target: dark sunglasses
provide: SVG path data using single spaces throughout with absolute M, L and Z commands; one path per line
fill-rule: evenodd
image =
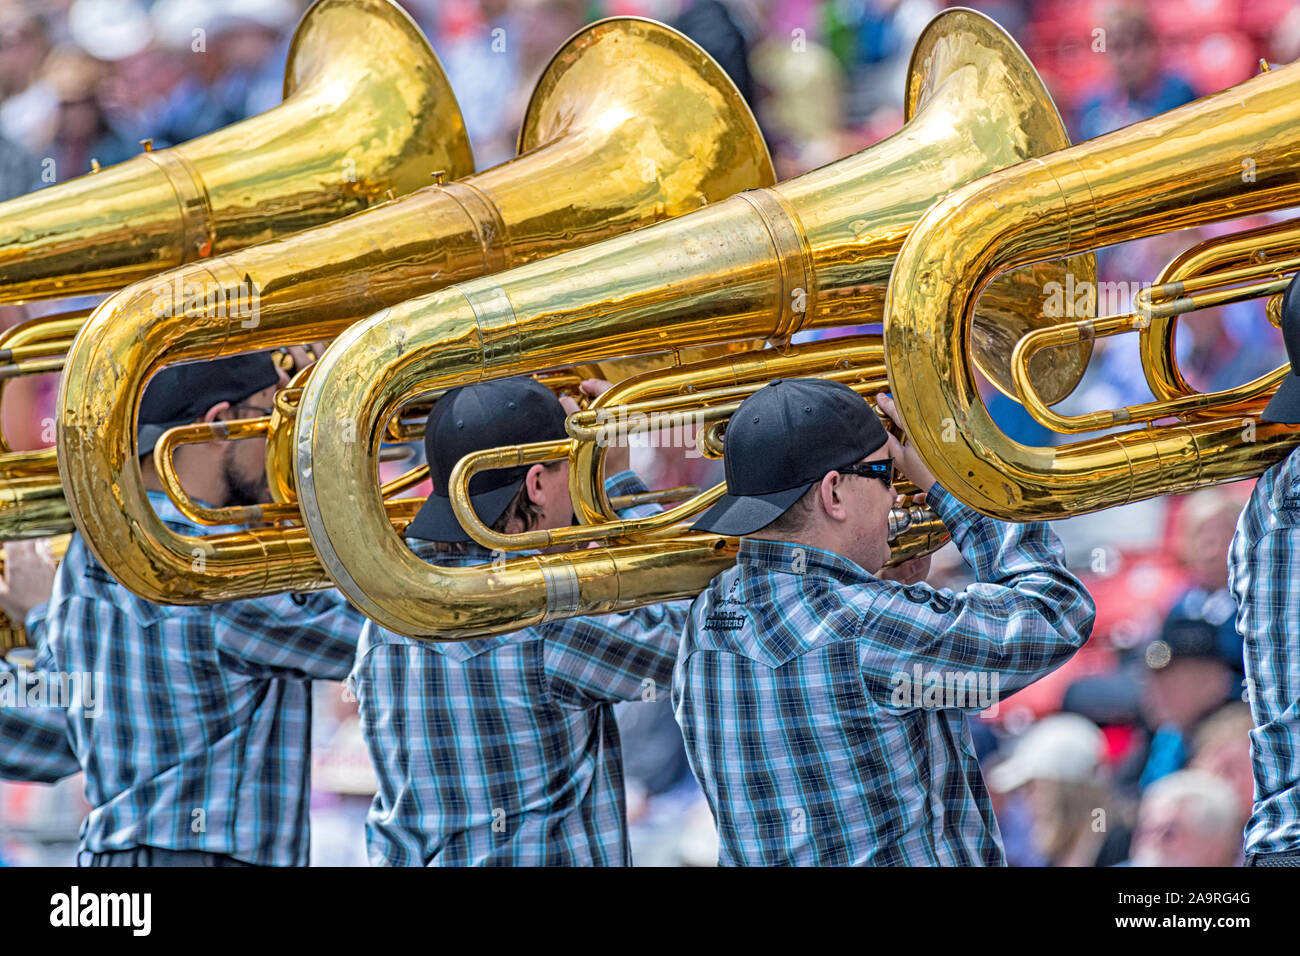
M 839 473 L 879 479 L 887 487 L 892 487 L 895 473 L 894 461 L 891 456 L 886 458 L 860 462 L 836 469 Z

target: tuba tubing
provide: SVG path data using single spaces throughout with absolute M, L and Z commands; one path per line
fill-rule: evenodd
M 303 16 L 292 38 L 286 68 L 283 103 L 267 112 L 169 149 L 148 150 L 131 160 L 0 204 L 0 304 L 111 292 L 161 271 L 342 218 L 394 194 L 403 195 L 426 184 L 431 168 L 458 177 L 473 171 L 472 156 L 463 120 L 443 70 L 426 39 L 405 12 L 388 0 L 318 0 Z M 0 541 L 73 531 L 75 525 L 63 499 L 54 448 L 16 453 L 3 446 L 0 457 Z M 51 348 L 40 363 L 16 363 L 5 350 L 6 376 L 58 371 L 66 345 L 47 336 Z M 42 329 L 67 327 L 70 319 L 46 317 L 5 332 L 5 345 L 39 339 Z M 200 300 L 210 286 L 193 286 Z M 31 480 L 9 482 L 15 471 Z
M 331 584 L 300 527 L 194 538 L 178 536 L 156 518 L 145 496 L 136 459 L 135 419 L 140 395 L 149 375 L 163 365 L 280 345 L 333 338 L 362 315 L 445 286 L 674 217 L 774 179 L 771 162 L 754 118 L 730 79 L 702 49 L 676 31 L 652 21 L 627 17 L 600 21 L 580 31 L 558 51 L 534 92 L 520 136 L 520 157 L 458 182 L 436 185 L 331 225 L 189 266 L 153 281 L 176 288 L 256 287 L 256 315 L 236 316 L 221 308 L 157 308 L 150 282 L 127 288 L 100 306 L 74 344 L 64 378 L 87 384 L 60 390 L 59 466 L 74 518 L 93 551 L 125 585 L 142 597 L 159 603 L 208 603 L 276 591 L 325 587 Z M 192 551 L 205 553 L 205 571 L 193 570 Z
M 885 309 L 886 357 L 891 379 L 909 383 L 895 398 L 917 448 L 939 481 L 961 501 L 997 519 L 1023 521 L 1058 518 L 1257 475 L 1296 446 L 1295 427 L 1259 421 L 1250 442 L 1242 440 L 1248 417 L 1206 419 L 1130 430 L 1055 447 L 1029 447 L 1011 440 L 993 423 L 977 393 L 970 368 L 962 359 L 972 306 L 982 285 L 1008 269 L 1165 232 L 1293 206 L 1300 202 L 1300 64 L 1269 71 L 1225 91 L 1060 152 L 994 174 L 953 192 L 927 212 L 900 252 Z M 1183 389 L 1170 365 L 1154 374 L 1152 383 L 1173 398 Z M 956 441 L 943 443 L 928 429 L 947 418 L 955 424 Z M 1243 176 L 1243 156 L 1252 159 L 1254 176 Z M 1162 336 L 1151 336 L 1146 349 L 1160 348 Z
M 561 617 L 614 611 L 656 601 L 694 596 L 731 560 L 732 545 L 715 536 L 689 536 L 653 546 L 630 545 L 516 559 L 491 570 L 433 568 L 412 554 L 388 523 L 374 488 L 372 456 L 388 419 L 408 396 L 482 380 L 640 352 L 754 338 L 786 339 L 801 329 L 860 323 L 879 313 L 895 256 L 915 221 L 938 195 L 973 178 L 1069 144 L 1062 123 L 1031 64 L 997 24 L 970 10 L 949 10 L 934 19 L 916 44 L 908 85 L 909 123 L 895 136 L 842 161 L 769 189 L 751 191 L 668 223 L 403 303 L 353 326 L 329 348 L 304 390 L 296 426 L 299 490 L 307 530 L 330 576 L 359 608 L 383 626 L 418 638 L 461 639 L 498 633 Z M 1007 366 L 1012 346 L 1037 313 L 1024 305 L 1059 268 L 1013 275 L 981 303 L 990 320 L 977 347 L 992 370 Z M 1087 348 L 1049 353 L 1042 372 L 1052 394 L 1067 393 L 1086 363 Z M 337 426 L 345 418 L 356 425 L 351 440 Z M 665 563 L 647 566 L 651 553 Z

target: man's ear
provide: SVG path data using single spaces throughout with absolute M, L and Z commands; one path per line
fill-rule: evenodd
M 209 408 L 201 420 L 203 423 L 211 423 L 217 420 L 220 415 L 231 408 L 230 403 L 223 401 Z
M 542 477 L 546 467 L 539 463 L 530 467 L 525 477 L 524 486 L 532 503 L 541 506 L 544 503 Z
M 841 521 L 847 517 L 847 510 L 845 506 L 842 489 L 843 476 L 836 472 L 829 472 L 823 478 L 819 486 L 818 500 L 822 511 L 831 519 Z

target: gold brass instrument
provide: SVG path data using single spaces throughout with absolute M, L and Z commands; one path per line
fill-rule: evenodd
M 31 646 L 23 622 L 13 622 L 5 612 L 0 611 L 0 661 L 12 650 Z M 50 537 L 49 545 L 52 556 L 57 561 L 62 561 L 72 538 L 68 533 Z M 0 575 L 4 574 L 5 560 L 3 548 L 0 546 Z
M 73 526 L 63 495 L 53 447 L 27 451 L 13 451 L 0 428 L 0 541 L 39 537 L 67 533 Z M 89 310 L 80 310 L 29 320 L 0 332 L 0 400 L 2 404 L 5 387 L 13 378 L 59 371 L 71 342 L 89 314 Z
M 207 307 L 156 310 L 148 282 L 122 291 L 97 309 L 73 346 L 60 396 L 59 465 L 74 517 L 92 549 L 127 587 L 148 600 L 165 603 L 205 603 L 288 589 L 302 590 L 330 585 L 302 528 L 285 526 L 199 539 L 178 536 L 157 519 L 147 501 L 136 459 L 135 421 L 139 397 L 150 374 L 164 364 L 334 337 L 359 317 L 418 294 L 633 230 L 775 180 L 769 157 L 753 115 L 721 68 L 694 43 L 666 26 L 637 18 L 615 18 L 588 26 L 568 41 L 554 57 L 534 92 L 520 135 L 520 157 L 459 182 L 439 184 L 339 223 L 184 267 L 160 279 L 201 289 L 254 288 L 257 315 L 245 318 Z M 272 485 L 282 502 L 292 501 L 291 458 L 278 438 L 270 444 Z M 205 571 L 194 570 L 194 548 L 205 554 Z M 263 516 L 292 514 L 284 509 L 262 511 Z M 278 416 L 289 411 L 288 402 L 276 402 Z
M 977 395 L 965 351 L 972 305 L 981 286 L 1007 269 L 1155 234 L 1295 206 L 1300 198 L 1300 64 L 1264 73 L 1221 93 L 1041 159 L 998 173 L 955 191 L 929 211 L 903 246 L 890 288 L 885 317 L 886 357 L 891 379 L 907 383 L 897 402 L 918 450 L 942 484 L 960 500 L 994 517 L 1019 521 L 1057 518 L 1257 475 L 1292 450 L 1300 433 L 1290 426 L 1255 421 L 1283 370 L 1218 395 L 1197 396 L 1180 377 L 1173 360 L 1171 316 L 1201 302 L 1230 301 L 1234 283 L 1245 283 L 1237 295 L 1272 294 L 1284 284 L 1278 275 L 1295 266 L 1273 256 L 1296 252 L 1286 225 L 1192 250 L 1164 272 L 1164 287 L 1138 301 L 1150 315 L 1084 318 L 1027 336 L 1016 348 L 1018 362 L 1040 347 L 1142 329 L 1145 372 L 1157 401 L 1074 419 L 1042 413 L 1051 402 L 1024 389 L 1031 410 L 1049 425 L 1067 431 L 1130 423 L 1141 426 L 1056 447 L 1029 447 L 1010 440 L 995 426 Z M 1223 262 L 1224 295 L 1203 296 L 1216 260 Z M 954 423 L 955 442 L 940 442 L 932 428 L 945 419 Z M 1263 259 L 1247 270 L 1256 249 Z
M 879 336 L 854 336 L 794 346 L 787 350 L 761 349 L 635 376 L 615 385 L 593 402 L 590 408 L 570 415 L 566 424 L 571 440 L 479 451 L 462 459 L 452 473 L 449 491 L 452 508 L 469 536 L 486 548 L 508 552 L 634 538 L 640 540 L 685 534 L 687 524 L 725 494 L 725 482 L 691 496 L 677 506 L 651 518 L 621 519 L 617 513 L 623 502 L 611 502 L 604 491 L 604 461 L 606 450 L 638 433 L 649 435 L 660 430 L 682 439 L 686 429 L 700 427 L 695 440 L 705 457 L 722 458 L 722 445 L 717 433 L 745 398 L 774 378 L 814 376 L 842 382 L 867 398 L 888 387 Z M 469 497 L 469 480 L 480 471 L 567 457 L 570 463 L 569 478 L 572 499 L 583 523 L 572 527 L 509 534 L 491 530 L 474 514 Z M 917 506 L 903 506 L 892 515 L 890 566 L 934 551 L 948 540 L 948 532 L 936 515 Z M 920 490 L 903 479 L 895 484 L 900 495 L 909 496 Z
M 1062 434 L 1073 434 L 1173 416 L 1210 418 L 1256 415 L 1291 369 L 1286 365 L 1243 385 L 1205 394 L 1191 389 L 1179 370 L 1174 347 L 1175 318 L 1189 312 L 1265 297 L 1275 324 L 1280 325 L 1280 296 L 1300 265 L 1300 221 L 1290 220 L 1204 241 L 1173 260 L 1162 272 L 1156 284 L 1135 294 L 1133 314 L 1099 318 L 1092 323 L 1095 337 L 1138 331 L 1143 369 L 1157 401 L 1069 416 L 1052 411 L 1038 396 L 1024 369 L 1035 353 L 1077 333 L 1071 326 L 1035 330 L 1022 338 L 1013 357 L 1013 374 L 1021 402 L 1036 420 Z
M 923 210 L 946 190 L 978 176 L 1069 144 L 1062 124 L 1038 76 L 1014 42 L 990 20 L 970 10 L 948 10 L 926 27 L 913 54 L 907 91 L 909 122 L 898 134 L 860 153 L 770 189 L 752 191 L 671 222 L 407 302 L 350 327 L 328 350 L 304 388 L 296 425 L 299 495 L 308 532 L 329 574 L 356 605 L 383 626 L 414 636 L 457 639 L 509 631 L 555 618 L 597 613 L 694 595 L 734 558 L 731 544 L 715 535 L 697 535 L 513 559 L 500 566 L 461 569 L 432 566 L 417 558 L 394 532 L 374 489 L 374 455 L 389 419 L 411 395 L 479 380 L 638 353 L 759 337 L 783 341 L 801 329 L 867 322 L 879 314 L 895 255 Z M 1041 284 L 1065 269 L 1051 265 L 1015 275 L 987 292 L 981 304 L 982 338 L 971 347 L 991 376 L 1010 388 L 1010 347 L 1036 323 Z M 1044 353 L 1035 374 L 1039 389 L 1056 397 L 1069 393 L 1087 361 L 1087 345 Z
M 455 178 L 473 171 L 472 157 L 462 118 L 437 58 L 409 16 L 389 0 L 320 0 L 305 13 L 293 37 L 287 61 L 283 104 L 265 113 L 167 150 L 149 150 L 129 161 L 0 204 L 0 304 L 111 292 L 167 269 L 341 218 L 394 194 L 404 194 L 426 184 L 433 169 Z M 74 524 L 62 497 L 54 449 L 13 453 L 0 437 L 0 541 L 73 531 Z M 0 379 L 58 371 L 88 311 L 32 320 L 0 334 Z M 178 297 L 205 293 L 179 285 Z
M 177 266 L 338 219 L 382 200 L 389 191 L 402 195 L 426 184 L 435 169 L 457 178 L 472 171 L 472 157 L 460 112 L 436 56 L 410 17 L 390 0 L 318 0 L 304 15 L 291 41 L 285 72 L 284 103 L 270 111 L 169 149 L 147 150 L 133 159 L 0 204 L 0 303 L 110 292 Z

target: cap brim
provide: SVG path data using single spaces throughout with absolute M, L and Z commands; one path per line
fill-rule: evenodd
M 1261 415 L 1261 419 L 1268 422 L 1288 424 L 1300 424 L 1300 377 L 1293 372 L 1284 379 Z
M 1023 760 L 1017 761 L 1014 756 L 992 768 L 986 776 L 986 781 L 988 789 L 996 793 L 1008 793 L 1024 785 L 1034 778 L 1035 774 L 1030 766 Z
M 183 426 L 191 423 L 190 421 L 184 419 L 164 424 L 144 424 L 139 427 L 137 440 L 138 456 L 142 457 L 146 455 L 151 454 L 157 442 L 163 434 L 173 428 Z
M 448 543 L 467 542 L 472 540 L 458 521 L 448 498 L 431 494 L 404 532 L 405 536 Z M 483 523 L 489 527 L 499 519 L 525 480 L 521 478 L 500 488 L 471 495 L 470 500 L 475 513 Z
M 782 515 L 818 481 L 812 481 L 797 487 L 761 496 L 748 496 L 726 495 L 702 515 L 692 526 L 692 530 L 735 536 L 750 534 L 761 529 L 774 521 Z

